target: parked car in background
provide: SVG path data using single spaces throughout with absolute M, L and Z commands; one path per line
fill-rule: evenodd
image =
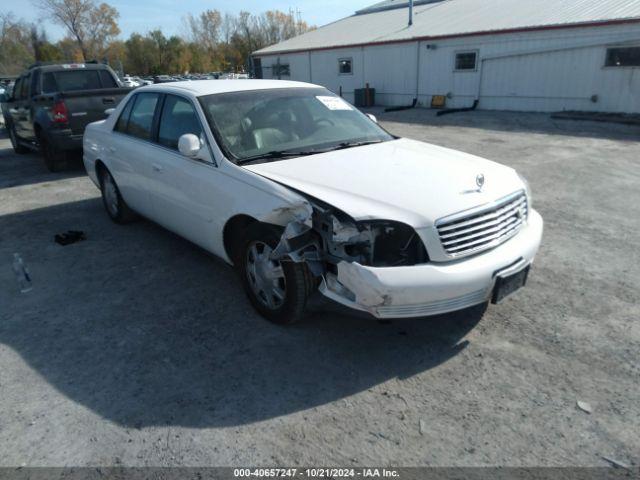
M 6 103 L 12 94 L 14 83 L 13 81 L 8 82 L 4 81 L 0 87 L 2 90 L 0 93 L 0 125 L 6 128 L 4 111 L 7 107 L 6 108 Z
M 7 99 L 6 91 L 3 85 L 0 85 L 0 104 Z M 4 115 L 0 115 L 0 125 L 4 125 Z M 0 106 L 0 112 L 2 108 L 1 105 Z
M 167 75 L 156 75 L 158 76 L 154 76 L 153 80 L 154 84 L 175 82 L 178 81 L 174 78 Z
M 472 155 L 391 135 L 369 117 L 323 87 L 297 82 L 258 80 L 221 80 L 177 83 L 142 87 L 131 93 L 108 119 L 88 125 L 84 139 L 84 164 L 91 179 L 100 188 L 107 213 L 117 223 L 129 222 L 138 212 L 235 265 L 252 304 L 265 318 L 284 325 L 301 319 L 308 296 L 317 288 L 328 298 L 376 317 L 416 317 L 450 312 L 490 301 L 497 302 L 524 285 L 541 240 L 543 221 L 533 208 L 527 183 L 513 169 Z
M 24 153 L 29 150 L 40 150 L 43 154 L 46 166 L 52 172 L 58 170 L 66 161 L 67 152 L 82 150 L 82 137 L 87 124 L 107 117 L 106 110 L 116 107 L 131 89 L 121 87 L 116 75 L 106 64 L 78 64 L 35 65 L 22 74 L 16 81 L 12 94 L 2 106 L 2 111 L 14 151 L 18 153 Z
M 141 85 L 141 84 L 135 77 L 131 77 L 131 76 L 126 75 L 122 77 L 121 82 L 122 86 L 127 87 L 137 87 Z

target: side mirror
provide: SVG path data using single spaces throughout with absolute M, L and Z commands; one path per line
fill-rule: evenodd
M 201 148 L 201 144 L 200 140 L 197 135 L 191 134 L 184 134 L 179 138 L 178 143 L 178 149 L 181 154 L 186 156 L 190 158 L 196 158 L 199 153 Z
M 377 124 L 378 123 L 377 118 L 372 114 L 368 113 L 364 114 L 372 121 Z
M 104 110 L 104 114 L 107 116 L 110 116 L 115 110 L 115 108 L 107 108 L 109 109 Z

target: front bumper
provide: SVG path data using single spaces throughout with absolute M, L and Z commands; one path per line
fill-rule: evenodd
M 531 210 L 526 226 L 515 236 L 504 243 L 484 253 L 456 261 L 413 266 L 376 268 L 353 263 L 340 262 L 337 276 L 327 275 L 320 287 L 320 291 L 329 298 L 354 309 L 366 311 L 379 318 L 417 317 L 440 314 L 462 309 L 486 302 L 491 298 L 497 274 L 525 267 L 532 263 L 541 241 L 543 229 L 543 220 L 535 210 Z

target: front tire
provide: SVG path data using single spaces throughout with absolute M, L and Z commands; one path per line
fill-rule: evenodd
M 240 255 L 237 263 L 245 291 L 253 307 L 266 319 L 276 324 L 285 325 L 296 323 L 303 318 L 311 283 L 309 279 L 310 273 L 305 264 L 282 260 L 270 260 L 269 255 L 279 242 L 280 234 L 276 228 L 257 223 L 250 226 L 246 233 Z
M 136 218 L 136 214 L 131 210 L 122 197 L 115 181 L 109 171 L 104 168 L 100 176 L 100 181 L 103 204 L 109 216 L 115 223 L 122 224 L 128 223 L 132 221 Z
M 12 123 L 7 124 L 7 128 L 9 135 L 11 143 L 13 149 L 16 154 L 25 154 L 28 150 L 27 148 L 20 144 L 17 135 L 15 131 L 15 127 Z

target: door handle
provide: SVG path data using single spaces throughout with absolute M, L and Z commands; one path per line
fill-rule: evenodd
M 152 164 L 152 169 L 156 172 L 161 173 L 163 172 L 163 168 L 160 166 L 156 164 Z

